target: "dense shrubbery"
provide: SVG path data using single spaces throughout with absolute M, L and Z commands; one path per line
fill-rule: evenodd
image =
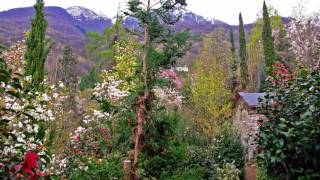
M 301 178 L 308 179 L 315 179 L 320 177 L 320 90 L 320 76 L 318 68 L 310 73 L 302 72 L 291 80 L 291 78 L 280 85 L 273 83 L 271 89 L 272 94 L 267 97 L 266 105 L 262 110 L 267 116 L 269 120 L 263 124 L 260 129 L 259 147 L 260 153 L 258 157 L 261 166 L 266 169 L 268 175 L 282 179 L 288 178 L 291 179 Z
M 41 176 L 48 175 L 48 169 L 51 157 L 48 148 L 53 144 L 52 134 L 54 130 L 52 126 L 63 114 L 63 109 L 62 102 L 66 98 L 57 92 L 62 92 L 62 84 L 58 88 L 54 86 L 50 86 L 44 82 L 40 84 L 42 91 L 35 91 L 30 87 L 31 77 L 23 77 L 17 72 L 13 73 L 11 69 L 8 69 L 6 64 L 1 58 L 0 63 L 0 90 L 1 94 L 0 99 L 0 133 L 1 137 L 0 142 L 0 159 L 0 177 L 4 178 L 23 177 L 36 178 L 36 176 Z
M 199 166 L 204 169 L 204 176 L 201 178 L 208 179 L 218 177 L 224 176 L 230 178 L 232 173 L 233 172 L 237 172 L 236 175 L 239 179 L 244 177 L 244 149 L 241 143 L 240 135 L 237 131 L 234 126 L 231 122 L 226 121 L 217 128 L 217 132 L 213 136 L 213 141 L 206 146 L 192 146 L 191 150 L 191 162 L 188 164 Z

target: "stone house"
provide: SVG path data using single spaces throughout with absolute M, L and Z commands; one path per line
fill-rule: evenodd
M 258 133 L 259 127 L 259 122 L 263 121 L 267 118 L 262 114 L 258 114 L 258 109 L 261 105 L 260 100 L 264 98 L 266 94 L 264 93 L 255 93 L 239 92 L 237 95 L 234 116 L 234 120 L 236 125 L 241 133 L 241 137 L 242 143 L 245 146 L 246 160 L 250 162 L 254 160 L 254 155 L 255 157 L 257 147 L 256 138 Z

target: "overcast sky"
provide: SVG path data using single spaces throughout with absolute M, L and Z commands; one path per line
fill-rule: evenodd
M 238 24 L 238 14 L 241 10 L 245 23 L 252 23 L 256 19 L 257 15 L 262 9 L 262 4 L 263 0 L 187 0 L 188 5 L 187 9 L 192 11 L 205 17 L 218 19 L 226 22 L 233 25 Z M 46 6 L 58 6 L 66 8 L 72 6 L 82 6 L 90 9 L 98 13 L 102 13 L 110 17 L 114 17 L 116 14 L 119 2 L 124 9 L 127 0 L 45 0 Z M 290 16 L 292 13 L 292 9 L 297 6 L 298 2 L 303 2 L 305 5 L 308 13 L 313 12 L 320 12 L 320 0 L 266 0 L 267 5 L 271 5 L 279 11 L 280 15 L 285 16 Z M 13 8 L 31 6 L 34 4 L 35 0 L 0 0 L 0 11 L 5 10 Z

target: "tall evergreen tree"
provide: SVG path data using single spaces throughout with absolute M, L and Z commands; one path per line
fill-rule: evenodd
M 263 7 L 263 30 L 262 35 L 264 51 L 265 63 L 265 71 L 266 75 L 271 75 L 272 73 L 272 66 L 275 62 L 277 57 L 276 54 L 274 45 L 274 41 L 272 35 L 272 31 L 268 9 L 264 0 Z
M 232 91 L 233 93 L 236 89 L 237 85 L 237 67 L 238 69 L 237 65 L 236 50 L 234 40 L 234 36 L 233 31 L 231 28 L 230 35 L 231 51 L 231 59 L 232 57 L 231 61 L 232 77 Z
M 37 0 L 34 6 L 35 11 L 35 15 L 31 23 L 31 29 L 28 35 L 26 40 L 27 48 L 25 56 L 25 76 L 32 76 L 32 84 L 35 88 L 39 88 L 39 84 L 43 81 L 44 77 L 44 67 L 46 58 L 52 45 L 53 44 L 51 40 L 46 40 L 45 35 L 48 24 L 45 18 L 44 9 L 44 4 L 43 0 Z
M 178 57 L 182 57 L 185 53 L 187 48 L 189 48 L 188 43 L 189 34 L 185 32 L 179 33 L 175 33 L 170 29 L 180 18 L 182 14 L 181 13 L 182 8 L 187 5 L 185 0 L 128 0 L 128 10 L 125 14 L 137 19 L 142 26 L 142 28 L 136 31 L 140 31 L 143 27 L 143 50 L 142 57 L 141 80 L 143 87 L 137 94 L 135 105 L 136 123 L 135 131 L 133 136 L 134 142 L 134 153 L 133 158 L 134 160 L 133 167 L 135 179 L 140 179 L 138 169 L 139 155 L 144 143 L 142 138 L 145 134 L 145 128 L 150 120 L 148 117 L 151 108 L 146 108 L 152 101 L 150 90 L 155 86 L 155 75 L 161 67 L 163 68 L 167 68 L 173 65 Z M 157 42 L 163 42 L 163 47 L 159 48 L 155 48 Z M 174 15 L 174 12 L 181 12 L 177 15 Z
M 240 63 L 241 77 L 241 81 L 242 89 L 244 89 L 247 87 L 248 83 L 248 72 L 247 57 L 246 42 L 244 26 L 241 12 L 239 15 L 239 32 L 240 36 L 239 40 L 240 44 L 240 53 L 239 51 L 240 57 Z
M 74 90 L 77 88 L 77 76 L 75 70 L 76 63 L 76 59 L 74 55 L 73 56 L 73 51 L 71 47 L 69 46 L 65 46 L 63 52 L 63 58 L 59 59 L 59 63 L 57 73 L 57 81 L 59 81 L 63 82 L 65 86 L 69 89 Z
M 76 63 L 76 59 L 74 55 L 73 56 L 73 51 L 71 47 L 69 46 L 65 46 L 63 52 L 63 57 L 59 59 L 57 74 L 57 81 L 61 81 L 65 86 L 67 89 L 67 95 L 68 95 L 66 100 L 64 103 L 64 109 L 68 112 L 68 116 L 66 118 L 64 123 L 65 127 L 70 127 L 73 120 L 76 120 L 76 113 L 75 115 L 76 109 L 76 94 L 78 85 L 78 81 L 75 69 Z

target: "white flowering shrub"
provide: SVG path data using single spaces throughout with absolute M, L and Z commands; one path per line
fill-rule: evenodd
M 63 105 L 64 97 L 59 95 L 60 89 L 53 86 L 49 86 L 46 82 L 43 82 L 43 91 L 39 92 L 30 90 L 28 85 L 31 81 L 31 77 L 24 77 L 18 74 L 12 74 L 12 71 L 8 69 L 4 61 L 0 59 L 0 138 L 0 177 L 8 177 L 21 176 L 21 174 L 28 174 L 30 177 L 35 175 L 36 171 L 40 171 L 41 176 L 50 160 L 50 158 L 48 146 L 52 140 L 50 137 L 51 130 L 49 126 L 50 122 L 54 122 L 59 117 L 63 111 Z M 24 167 L 28 157 L 35 157 L 32 159 L 37 159 L 36 164 L 32 169 Z M 22 164 L 24 164 L 23 168 L 21 168 Z
M 168 87 L 164 87 L 160 88 L 161 87 L 155 87 L 153 90 L 154 93 L 159 101 L 159 103 L 163 106 L 167 107 L 168 108 L 173 107 L 177 107 L 181 108 L 181 106 L 183 102 L 183 97 L 180 93 L 180 92 L 173 88 Z

